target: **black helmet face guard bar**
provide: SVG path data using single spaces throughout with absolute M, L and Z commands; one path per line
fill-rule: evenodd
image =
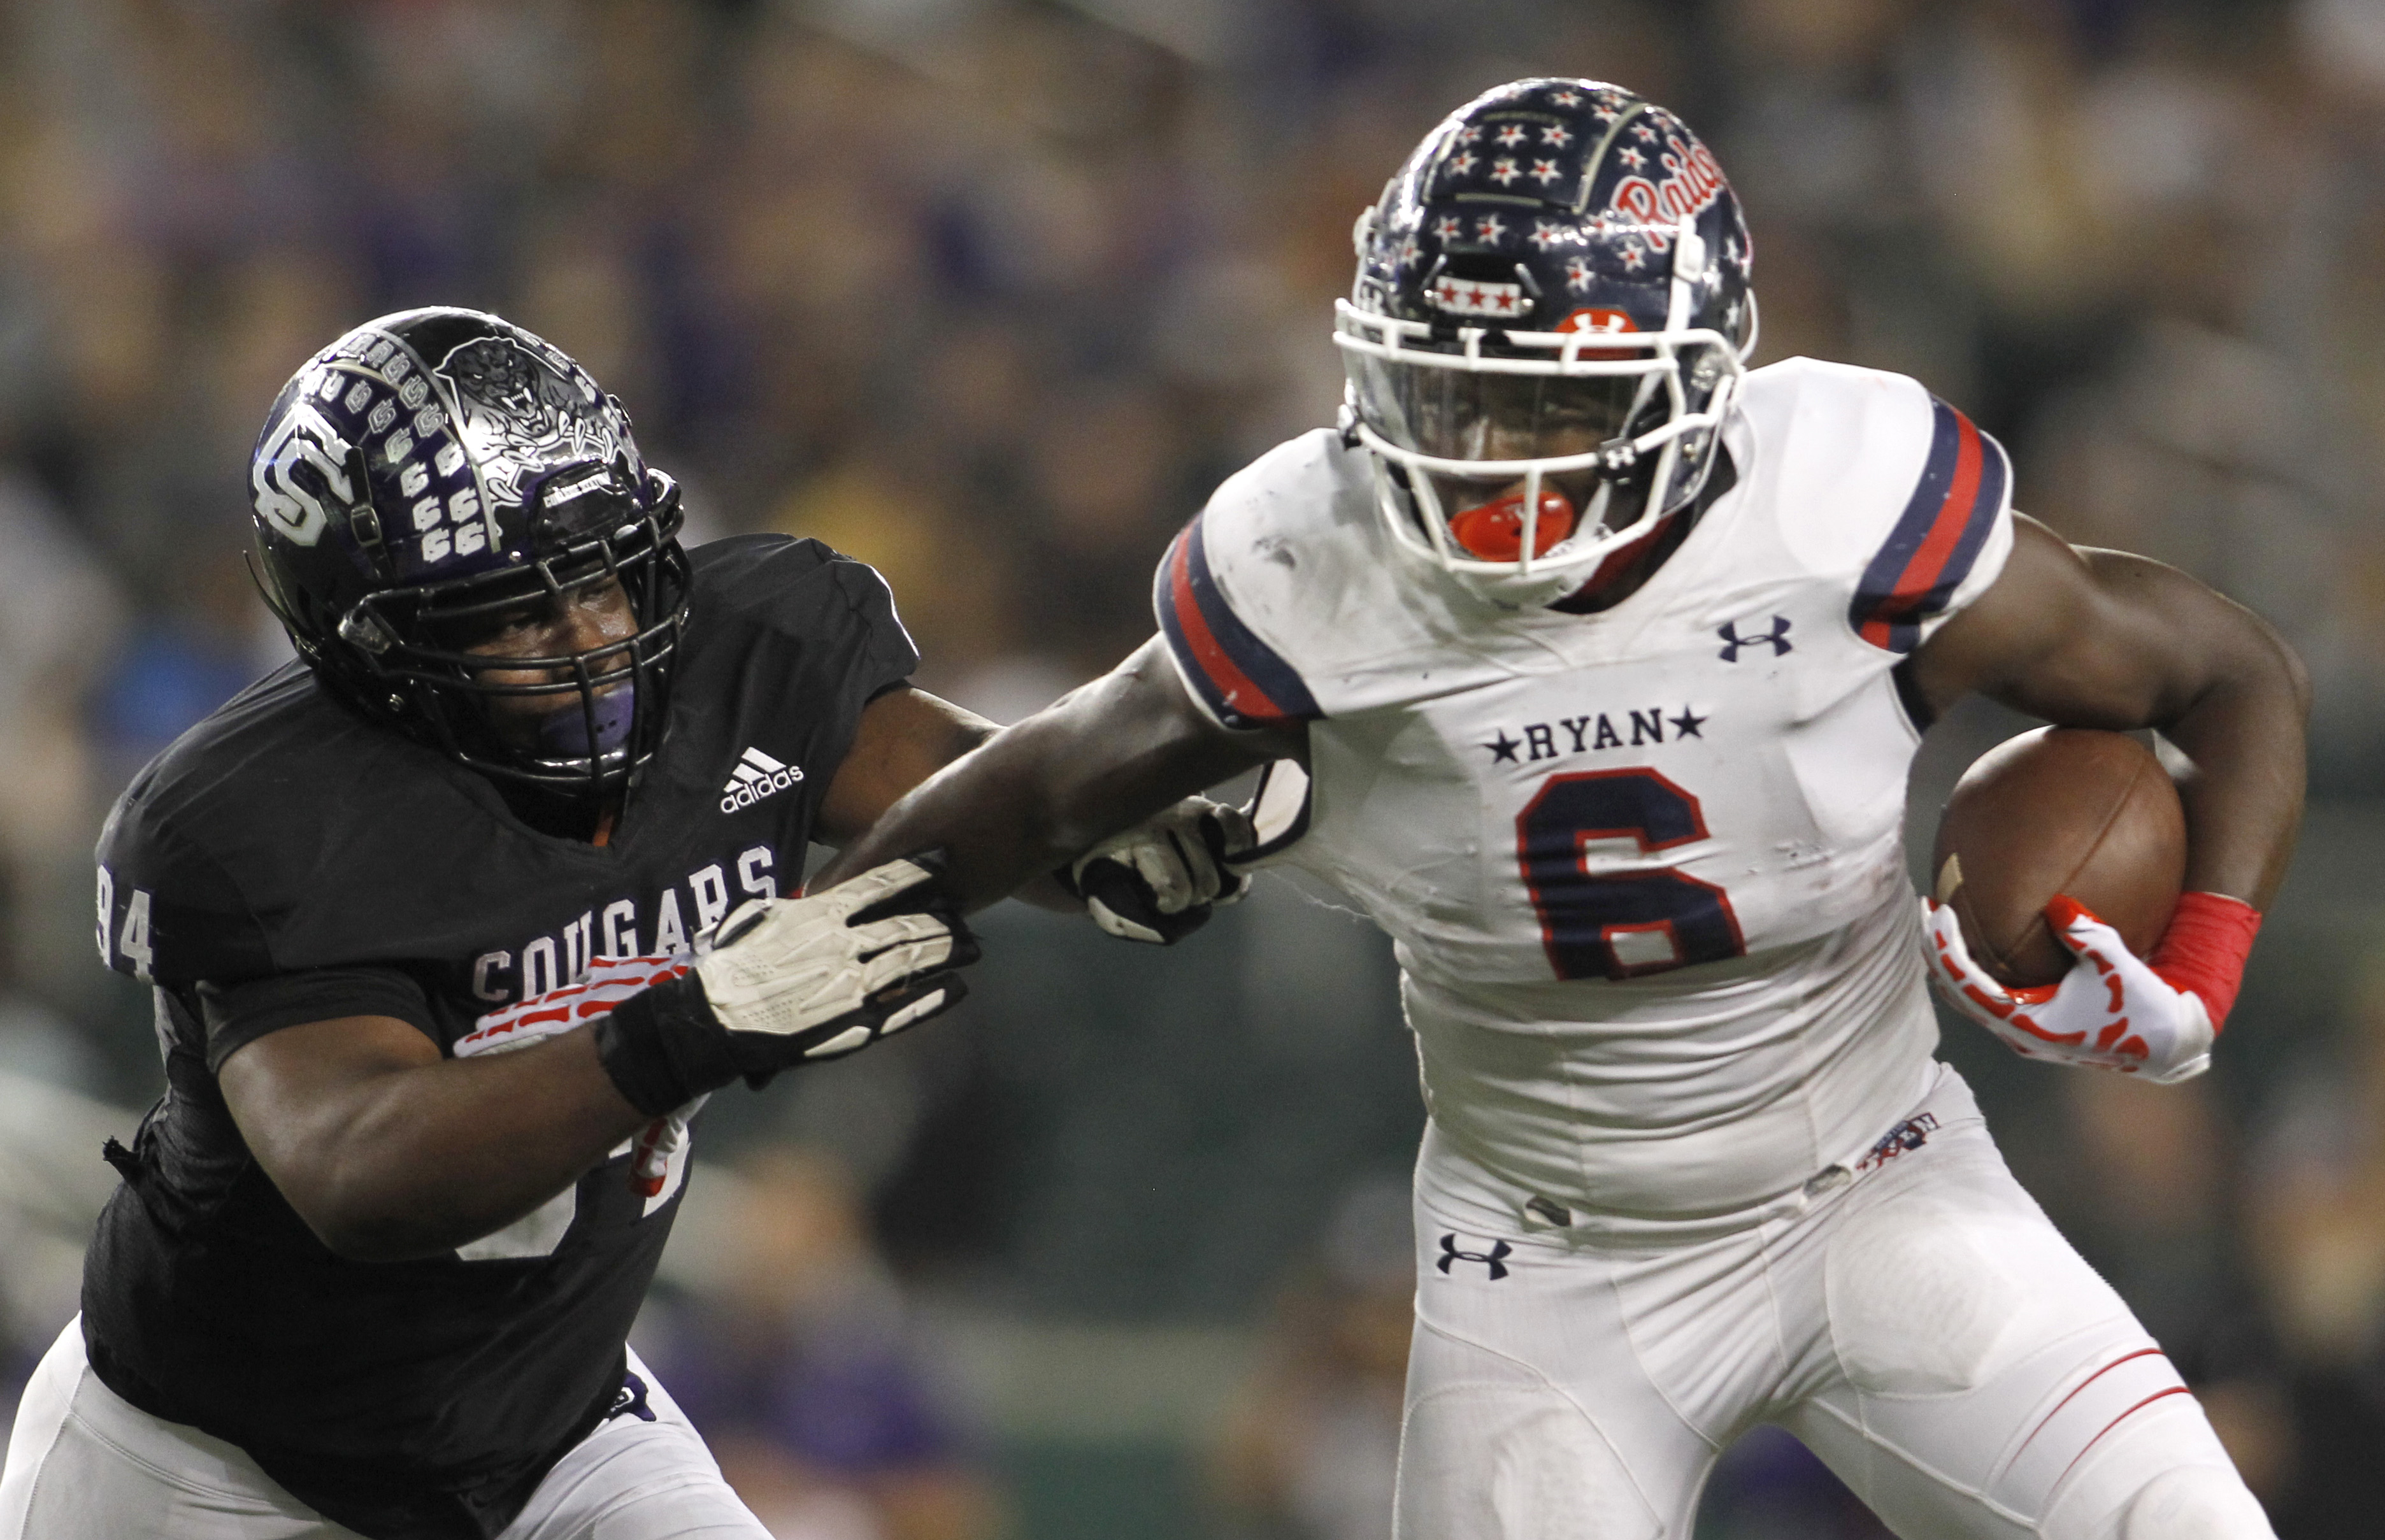
M 340 623 L 339 633 L 381 679 L 414 701 L 445 752 L 480 773 L 566 794 L 599 797 L 623 787 L 660 743 L 664 686 L 688 613 L 689 570 L 676 542 L 676 497 L 647 512 L 608 531 L 579 537 L 531 563 L 463 580 L 382 590 L 361 598 Z M 618 582 L 638 621 L 634 632 L 583 652 L 501 656 L 468 651 L 445 638 L 542 600 L 568 603 L 589 588 Z M 504 741 L 488 706 L 499 700 L 575 699 L 579 707 L 548 714 L 537 751 Z

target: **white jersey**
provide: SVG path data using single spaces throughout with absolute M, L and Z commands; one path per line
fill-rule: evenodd
M 1224 484 L 1171 550 L 1158 578 L 1158 612 L 1174 657 L 1194 696 L 1229 727 L 1306 720 L 1312 786 L 1307 830 L 1287 857 L 1345 892 L 1394 938 L 1430 1112 L 1445 1144 L 1502 1182 L 1574 1210 L 1663 1217 L 1715 1213 L 1763 1201 L 1856 1154 L 1921 1097 L 1935 1040 L 1901 843 L 1905 771 L 1918 739 L 1893 671 L 1913 648 L 1992 584 L 2012 548 L 2009 478 L 2001 448 L 1910 379 L 1794 359 L 1751 374 L 1724 440 L 1732 481 L 1639 592 L 1602 614 L 1500 610 L 1402 553 L 1380 520 L 1368 455 L 1322 430 L 1280 446 Z

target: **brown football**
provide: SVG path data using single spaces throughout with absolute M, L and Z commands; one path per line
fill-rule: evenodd
M 1954 788 L 1941 820 L 1931 861 L 1934 897 L 1954 908 L 1973 958 L 2008 987 L 2057 982 L 2072 961 L 2046 924 L 2042 910 L 2055 894 L 2067 894 L 2115 927 L 2138 956 L 2148 956 L 2168 922 L 2181 889 L 2186 856 L 2184 817 L 2175 785 L 2154 753 L 2137 739 L 2113 731 L 2045 727 L 2012 739 L 1975 761 Z

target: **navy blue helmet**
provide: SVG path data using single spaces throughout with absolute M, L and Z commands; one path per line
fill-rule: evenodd
M 1336 334 L 1351 379 L 1345 429 L 1377 456 L 1379 503 L 1400 545 L 1503 603 L 1548 602 L 1622 567 L 1703 485 L 1755 335 L 1749 235 L 1737 200 L 1709 150 L 1671 113 L 1610 83 L 1531 78 L 1494 88 L 1457 110 L 1430 133 L 1355 229 L 1358 265 L 1352 298 L 1337 304 Z
M 677 486 L 642 461 L 624 409 L 561 350 L 495 316 L 440 306 L 386 316 L 350 330 L 298 370 L 275 401 L 252 456 L 251 492 L 259 587 L 322 685 L 356 708 L 489 776 L 577 797 L 604 798 L 626 787 L 661 743 L 672 656 L 685 624 L 688 585 Z M 543 599 L 560 602 L 618 581 L 636 615 L 635 632 L 596 650 L 534 658 L 491 658 L 466 650 L 474 632 Z M 535 725 L 529 734 L 497 732 L 490 707 L 501 697 Z

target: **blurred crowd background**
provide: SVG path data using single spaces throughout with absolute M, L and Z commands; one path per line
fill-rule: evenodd
M 1225 473 L 1335 410 L 1329 301 L 1349 282 L 1351 221 L 1434 120 L 1481 88 L 1524 73 L 1605 77 L 1676 107 L 1714 143 L 1753 220 L 1766 361 L 1802 353 L 1913 373 L 2013 448 L 2020 504 L 2071 537 L 2179 564 L 2278 623 L 2317 679 L 2312 825 L 2212 1076 L 2172 1091 L 2020 1063 L 1954 1025 L 1946 1050 L 1979 1085 L 2015 1165 L 2191 1375 L 2286 1540 L 2374 1535 L 2385 1498 L 2385 4 L 2367 0 L 0 0 L 0 1340 L 19 1373 L 71 1311 L 81 1237 L 113 1181 L 96 1153 L 159 1084 L 144 998 L 92 957 L 90 850 L 103 810 L 141 762 L 286 652 L 243 573 L 246 450 L 277 387 L 312 351 L 361 318 L 428 301 L 498 308 L 573 353 L 631 406 L 647 456 L 682 478 L 699 536 L 764 528 L 820 537 L 884 570 L 927 656 L 919 683 L 1007 721 L 1102 668 L 1149 632 L 1148 576 L 1165 542 Z M 1386 1534 L 1410 1268 L 1403 1183 L 1421 1115 L 1383 945 L 1322 897 L 1275 879 L 1180 949 L 1147 953 L 1044 914 L 995 911 L 970 1006 L 931 1031 L 757 1095 L 722 1096 L 642 1344 L 777 1534 L 804 1540 L 1374 1540 Z M 1726 1459 L 1701 1534 L 1821 1540 L 1880 1533 L 1786 1435 L 1756 1434 Z M 1962 764 L 2022 722 L 1983 708 L 1942 725 L 1916 772 L 1916 842 Z

